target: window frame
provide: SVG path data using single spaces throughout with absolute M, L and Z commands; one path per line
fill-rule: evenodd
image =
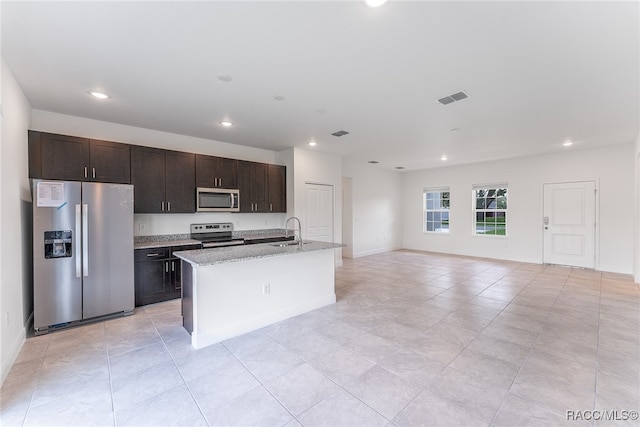
M 471 194 L 472 198 L 472 236 L 497 237 L 503 238 L 509 236 L 508 231 L 508 227 L 509 217 L 508 213 L 509 203 L 509 188 L 508 183 L 495 183 L 491 184 L 481 184 L 473 185 Z M 493 224 L 498 224 L 498 219 L 504 217 L 504 234 L 478 232 L 478 214 L 482 214 L 485 220 L 480 222 L 486 226 L 488 217 L 487 214 L 491 214 Z M 485 199 L 484 207 L 478 207 L 478 191 L 488 191 L 481 199 Z M 486 201 L 491 199 L 495 200 L 496 206 L 491 208 L 487 206 L 492 203 Z M 500 198 L 504 198 L 504 209 L 497 206 L 500 202 Z M 506 190 L 502 196 L 498 194 L 500 190 Z M 492 195 L 488 195 L 492 191 L 496 192 Z
M 451 194 L 450 187 L 446 187 L 442 187 L 424 188 L 422 193 L 423 211 L 422 233 L 426 234 L 451 235 L 451 209 L 450 205 L 451 201 Z M 427 200 L 428 201 L 427 193 L 440 193 L 438 200 L 448 200 L 449 208 L 429 209 L 428 208 Z M 443 223 L 442 214 L 446 212 L 447 218 L 447 226 L 446 230 L 441 228 L 438 230 L 428 230 L 427 222 L 437 223 L 436 221 Z M 440 215 L 440 219 L 436 220 L 435 219 L 428 220 L 429 213 L 433 213 L 434 218 L 438 214 Z M 446 193 L 448 194 L 448 198 L 443 198 L 441 194 Z

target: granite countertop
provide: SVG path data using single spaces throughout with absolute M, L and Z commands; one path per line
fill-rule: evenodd
M 277 246 L 273 243 L 267 243 L 251 245 L 216 248 L 175 252 L 174 255 L 183 260 L 190 263 L 194 266 L 203 266 L 271 257 L 296 254 L 321 250 L 334 249 L 346 246 L 342 244 L 305 240 L 302 246 L 295 245 Z
M 141 236 L 134 236 L 134 249 L 145 249 L 165 247 L 196 244 L 200 244 L 202 242 L 190 238 L 190 233 L 184 234 L 159 235 Z M 256 230 L 240 230 L 231 232 L 234 239 L 242 239 L 246 241 L 266 239 L 272 239 L 281 238 L 284 240 L 286 234 L 285 229 L 260 229 Z M 293 230 L 290 230 L 290 235 L 293 235 Z
M 134 237 L 134 249 L 145 249 L 165 247 L 185 245 L 200 244 L 201 242 L 190 238 L 190 234 L 174 234 L 172 235 L 138 236 Z

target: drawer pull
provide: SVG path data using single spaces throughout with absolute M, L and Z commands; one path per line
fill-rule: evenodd
M 152 253 L 150 254 L 146 254 L 147 257 L 154 257 L 159 256 L 162 254 L 156 253 Z

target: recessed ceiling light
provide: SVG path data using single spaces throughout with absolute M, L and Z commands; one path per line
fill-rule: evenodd
M 457 132 L 461 130 L 461 128 L 457 127 L 450 129 L 450 132 Z
M 401 166 L 396 166 L 395 169 L 400 170 L 402 170 L 406 168 L 402 166 Z
M 365 3 L 370 7 L 374 8 L 379 7 L 386 3 L 389 0 L 365 0 Z
M 375 160 L 371 160 L 367 162 L 370 164 L 377 164 L 380 162 Z
M 96 98 L 101 99 L 108 99 L 109 97 L 108 95 L 101 92 L 95 91 L 90 91 L 89 94 L 90 94 Z
M 443 154 L 440 159 L 440 160 L 445 161 L 449 158 L 445 155 L 447 154 Z
M 232 81 L 232 77 L 229 75 L 227 74 L 217 75 L 218 80 L 222 81 L 223 82 L 230 82 Z
M 310 146 L 315 146 L 318 144 L 314 141 L 309 141 L 308 144 Z
M 230 127 L 234 124 L 233 123 L 229 121 L 223 120 L 224 121 L 220 121 L 220 125 L 222 125 L 224 127 Z
M 566 147 L 573 145 L 573 142 L 569 140 L 566 140 L 562 145 Z
M 280 95 L 274 95 L 273 98 L 274 100 L 278 101 L 282 101 L 286 98 L 284 96 Z

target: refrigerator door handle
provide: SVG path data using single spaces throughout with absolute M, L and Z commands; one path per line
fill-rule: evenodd
M 75 206 L 75 260 L 76 276 L 77 278 L 81 277 L 82 271 L 82 266 L 80 254 L 79 250 L 82 244 L 81 237 L 81 207 L 78 203 Z
M 89 252 L 88 243 L 88 205 L 83 203 L 82 208 L 82 258 L 83 276 L 88 276 L 88 272 L 89 268 L 88 263 L 88 250 Z

